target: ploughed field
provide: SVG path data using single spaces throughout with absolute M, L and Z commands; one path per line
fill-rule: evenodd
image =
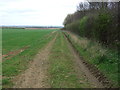
M 91 63 L 89 60 L 93 61 L 92 60 L 85 57 L 92 57 L 87 55 L 89 55 L 90 54 L 83 53 L 81 48 L 82 45 L 85 46 L 88 44 L 87 41 L 77 38 L 78 37 L 67 32 L 62 32 L 61 30 L 57 29 L 5 29 L 5 27 L 2 31 L 2 82 L 3 88 L 11 88 L 9 87 L 16 88 L 93 88 L 116 87 L 117 85 L 117 74 L 118 68 L 117 70 L 116 62 L 114 67 L 110 67 L 113 71 L 109 71 L 107 70 L 108 66 L 106 69 L 97 69 L 95 63 Z M 111 66 L 112 64 L 108 65 Z M 93 51 L 97 49 L 92 50 Z M 112 73 L 115 72 L 115 74 Z M 100 54 L 101 56 L 101 51 Z M 96 54 L 91 54 L 94 55 Z M 96 60 L 98 59 L 93 59 Z M 102 63 L 101 64 L 103 67 Z M 111 78 L 106 78 L 109 77 Z

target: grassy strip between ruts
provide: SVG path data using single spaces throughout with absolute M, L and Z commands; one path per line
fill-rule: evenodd
M 17 75 L 21 72 L 28 68 L 29 61 L 33 60 L 34 56 L 38 53 L 38 51 L 44 47 L 47 43 L 53 39 L 56 34 L 55 32 L 54 34 L 53 34 L 48 38 L 45 37 L 45 36 L 41 38 L 32 44 L 31 43 L 30 47 L 21 53 L 12 58 L 8 60 L 4 61 L 2 66 L 3 68 L 3 81 L 2 79 L 3 88 L 12 87 L 13 85 L 13 83 L 11 81 L 12 78 Z
M 49 58 L 50 64 L 49 72 L 50 76 L 50 81 L 49 79 L 52 88 L 75 88 L 80 87 L 80 85 L 75 70 L 74 71 L 73 57 L 68 47 L 68 42 L 67 44 L 66 40 L 61 32 L 60 31 L 55 42 L 51 51 L 51 54 Z
M 107 79 L 110 79 L 113 83 L 114 87 L 118 87 L 119 85 L 118 75 L 119 77 L 120 75 L 120 73 L 118 71 L 119 68 L 118 67 L 119 62 L 118 55 L 117 51 L 114 51 L 106 48 L 96 42 L 88 40 L 88 39 L 80 37 L 76 37 L 80 40 L 79 41 L 75 41 L 70 34 L 66 33 L 65 33 L 70 40 L 71 40 L 75 47 L 83 57 L 85 60 L 89 61 L 89 63 L 93 64 L 109 78 Z

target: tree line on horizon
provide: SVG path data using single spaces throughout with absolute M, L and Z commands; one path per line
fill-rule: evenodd
M 120 29 L 119 25 L 120 25 L 119 21 L 120 15 L 119 8 L 120 10 L 120 2 L 93 2 L 85 1 L 87 2 L 82 2 L 77 6 L 77 10 L 72 14 L 68 14 L 63 23 L 64 24 L 64 28 L 62 29 L 67 30 L 73 32 L 81 36 L 82 37 L 86 37 L 90 39 L 95 40 L 107 46 L 115 48 L 120 47 L 120 39 L 119 37 L 120 33 Z

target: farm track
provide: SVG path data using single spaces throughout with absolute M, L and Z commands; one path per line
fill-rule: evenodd
M 48 61 L 47 62 L 50 52 L 50 51 L 52 47 L 54 42 L 55 42 L 57 35 L 57 33 L 53 40 L 48 43 L 35 57 L 34 59 L 30 64 L 30 66 L 26 71 L 19 75 L 14 79 L 15 84 L 13 88 L 45 88 L 43 87 L 48 88 L 50 88 L 50 84 L 49 86 L 47 79 L 48 79 L 48 75 L 47 73 L 49 72 L 47 72 L 49 64 Z
M 45 38 L 48 38 L 54 34 L 52 33 L 56 33 L 55 37 L 43 48 L 40 51 L 30 63 L 29 66 L 29 68 L 14 78 L 13 78 L 12 82 L 13 81 L 15 85 L 14 84 L 13 88 L 49 88 L 51 87 L 49 83 L 48 82 L 49 78 L 48 69 L 50 65 L 49 64 L 49 56 L 54 43 L 58 35 L 56 34 L 59 34 L 55 31 L 53 31 L 53 32 L 45 36 Z M 84 79 L 80 81 L 80 84 L 88 83 L 85 85 L 89 85 L 85 87 L 80 87 L 83 88 L 102 88 L 109 87 L 110 89 L 111 85 L 109 84 L 108 83 L 107 78 L 106 80 L 103 74 L 99 75 L 97 74 L 101 73 L 84 60 L 83 59 L 75 48 L 73 44 L 66 35 L 67 34 L 63 33 L 65 39 L 66 39 L 68 46 L 68 47 L 74 58 L 73 60 L 75 68 L 76 73 L 78 77 L 78 79 L 79 79 L 83 78 Z M 75 37 L 77 36 L 72 35 L 73 40 L 79 43 L 79 39 L 77 38 Z M 71 33 L 68 34 L 71 35 Z

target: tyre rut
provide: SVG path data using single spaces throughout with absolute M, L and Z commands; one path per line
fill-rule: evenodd
M 44 49 L 43 49 L 38 53 L 30 64 L 30 66 L 26 71 L 19 75 L 14 79 L 14 82 L 16 82 L 14 86 L 14 88 L 45 88 L 43 87 L 47 88 L 50 88 L 50 84 L 49 86 L 47 79 L 48 81 L 48 72 L 47 74 L 48 66 L 49 66 L 48 59 L 50 52 L 50 51 L 55 40 L 57 36 L 58 35 L 56 35 L 53 40 L 48 43 Z
M 87 79 L 90 84 L 91 87 L 94 88 L 104 88 L 103 84 L 100 82 L 99 81 L 92 73 L 88 68 L 88 66 L 87 68 L 79 54 L 77 53 L 75 49 L 70 42 L 70 41 L 64 33 L 63 33 L 68 42 L 68 46 L 70 49 L 70 50 L 72 53 L 74 57 L 74 61 L 76 65 L 77 71 L 79 75 L 80 76 L 83 72 L 86 79 Z

